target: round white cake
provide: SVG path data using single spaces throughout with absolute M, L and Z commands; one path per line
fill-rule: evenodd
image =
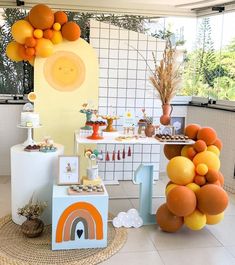
M 40 125 L 40 121 L 39 114 L 34 112 L 21 112 L 21 126 L 28 127 L 38 127 Z

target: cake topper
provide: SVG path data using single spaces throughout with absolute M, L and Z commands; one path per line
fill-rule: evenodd
M 23 111 L 26 112 L 33 112 L 34 110 L 34 108 L 32 104 L 30 103 L 26 103 L 23 107 Z

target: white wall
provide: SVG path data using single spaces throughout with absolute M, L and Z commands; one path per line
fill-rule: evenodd
M 223 141 L 223 148 L 220 155 L 221 163 L 221 171 L 225 178 L 225 187 L 228 191 L 235 192 L 234 166 L 235 162 L 235 142 L 234 138 L 235 132 L 235 112 L 224 111 L 215 109 L 202 108 L 198 107 L 194 107 L 190 106 L 192 107 L 188 107 L 188 123 L 197 123 L 203 126 L 209 126 L 215 129 L 217 133 L 219 138 Z
M 19 124 L 20 118 L 20 112 L 22 111 L 23 105 L 15 105 L 11 104 L 9 105 L 0 105 L 0 178 L 2 174 L 3 175 L 10 175 L 10 147 L 16 144 L 22 143 L 26 138 L 26 130 L 17 128 L 17 124 Z

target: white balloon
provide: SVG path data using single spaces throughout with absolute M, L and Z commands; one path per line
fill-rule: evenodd
M 120 220 L 123 219 L 126 214 L 125 212 L 120 212 L 117 216 Z
M 122 224 L 118 218 L 116 216 L 112 221 L 112 223 L 114 227 L 119 228 L 123 225 Z
M 134 208 L 130 209 L 126 212 L 130 215 L 137 216 L 139 216 L 139 215 L 138 211 Z

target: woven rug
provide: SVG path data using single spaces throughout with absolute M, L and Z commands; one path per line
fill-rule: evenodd
M 108 246 L 105 248 L 72 250 L 54 251 L 51 250 L 51 226 L 46 226 L 43 235 L 37 238 L 28 238 L 23 235 L 20 230 L 20 226 L 13 223 L 10 215 L 9 215 L 0 219 L 0 265 L 50 265 L 54 264 L 61 265 L 90 265 L 97 264 L 109 258 L 117 252 L 119 251 L 126 241 L 127 237 L 127 230 L 124 228 L 115 229 L 110 222 L 108 225 Z

